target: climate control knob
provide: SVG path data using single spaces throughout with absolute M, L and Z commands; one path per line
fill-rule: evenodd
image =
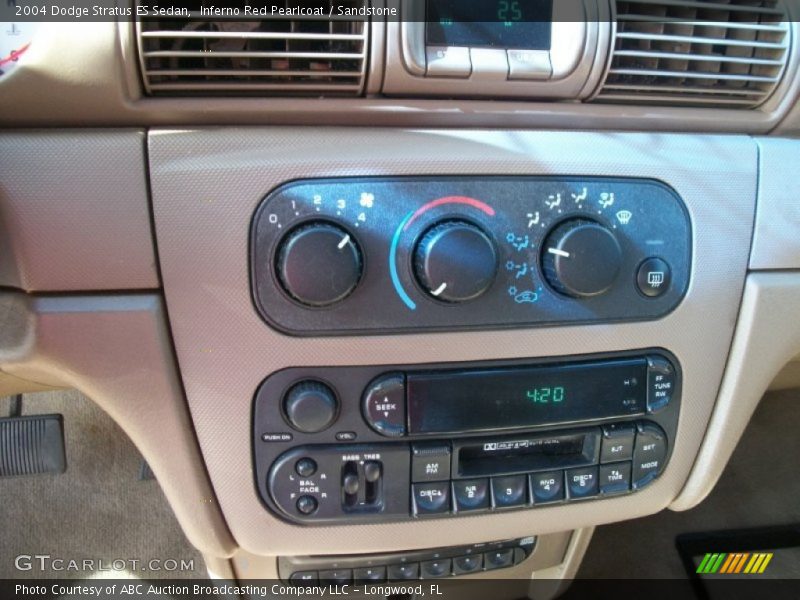
M 606 292 L 614 283 L 619 273 L 622 262 L 622 249 L 614 233 L 606 227 L 595 221 L 587 219 L 573 219 L 561 223 L 547 236 L 542 247 L 542 265 L 545 278 L 555 290 L 565 295 L 577 298 L 595 296 Z
M 305 305 L 313 307 L 323 307 L 332 305 L 344 299 L 356 288 L 362 276 L 362 258 L 360 249 L 357 243 L 349 233 L 337 225 L 327 221 L 314 221 L 300 226 L 289 232 L 280 242 L 275 266 L 278 278 L 283 288 L 292 298 Z
M 497 273 L 497 255 L 495 246 L 490 237 L 480 228 L 466 221 L 456 220 L 448 220 L 435 225 L 425 232 L 416 246 L 414 254 L 414 266 L 415 274 L 420 285 L 429 295 L 441 301 L 455 303 L 471 300 L 480 296 L 489 289 Z

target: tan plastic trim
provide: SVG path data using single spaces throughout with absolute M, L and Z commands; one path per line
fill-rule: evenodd
M 757 145 L 749 137 L 468 130 L 395 130 L 344 128 L 211 128 L 196 130 L 156 130 L 150 133 L 151 182 L 165 296 L 187 398 L 207 467 L 231 531 L 244 550 L 263 555 L 304 553 L 312 546 L 333 553 L 373 552 L 430 546 L 431 533 L 453 545 L 514 536 L 521 531 L 542 534 L 644 516 L 665 508 L 680 492 L 693 465 L 717 395 L 738 312 L 749 252 L 756 198 Z M 543 175 L 656 177 L 671 185 L 684 199 L 693 224 L 692 282 L 683 301 L 672 313 L 656 321 L 579 326 L 336 338 L 288 337 L 268 327 L 253 308 L 249 278 L 248 237 L 252 216 L 262 197 L 281 183 L 302 177 L 395 176 L 410 175 Z M 683 369 L 684 401 L 672 458 L 661 478 L 637 494 L 593 502 L 470 517 L 367 525 L 304 527 L 290 524 L 268 511 L 256 493 L 252 461 L 252 403 L 255 390 L 267 375 L 284 367 L 419 363 L 552 356 L 653 347 L 663 347 L 677 355 Z
M 773 379 L 787 362 L 800 353 L 800 272 L 776 272 L 772 273 L 752 273 L 747 279 L 738 323 L 719 396 L 701 448 L 686 484 L 680 494 L 669 506 L 674 510 L 686 510 L 698 504 L 710 493 L 720 476 L 762 396 Z
M 469 127 L 627 130 L 768 133 L 777 125 L 796 101 L 800 80 L 796 75 L 797 59 L 785 78 L 787 96 L 780 102 L 769 101 L 761 110 L 740 110 L 645 107 L 557 102 L 385 98 L 370 96 L 363 98 L 142 98 L 136 55 L 132 23 L 84 23 L 56 23 L 43 28 L 27 55 L 25 63 L 0 82 L 0 127 L 132 126 L 263 125 L 343 125 L 409 127 Z M 610 43 L 601 36 L 598 51 L 590 58 L 601 61 Z M 374 95 L 374 84 L 381 75 L 372 63 L 368 90 Z M 787 122 L 788 132 L 800 132 L 800 109 L 795 109 L 794 126 Z M 373 40 L 377 40 L 376 30 L 386 24 L 378 21 L 373 24 Z M 590 80 L 580 94 L 590 93 Z M 370 52 L 370 60 L 373 64 L 377 54 Z M 798 56 L 797 43 L 791 51 Z
M 222 516 L 203 464 L 176 370 L 164 308 L 160 298 L 151 294 L 133 295 L 38 297 L 9 292 L 0 295 L 0 368 L 17 377 L 80 390 L 108 413 L 132 440 L 152 468 L 189 541 L 206 555 L 224 557 L 233 554 L 235 545 Z

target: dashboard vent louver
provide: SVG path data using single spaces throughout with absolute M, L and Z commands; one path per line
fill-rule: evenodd
M 200 11 L 207 2 L 183 2 L 190 12 L 189 18 L 142 18 L 137 24 L 141 68 L 147 93 L 151 95 L 268 95 L 281 96 L 304 95 L 357 95 L 362 92 L 365 81 L 368 23 L 364 21 L 321 20 L 294 16 L 246 20 L 215 19 Z M 337 0 L 336 5 L 361 7 L 360 0 Z
M 596 99 L 600 101 L 644 104 L 714 106 L 737 108 L 754 108 L 766 100 L 780 82 L 789 54 L 790 31 L 785 8 L 779 0 L 616 0 L 616 33 L 611 62 L 605 81 Z

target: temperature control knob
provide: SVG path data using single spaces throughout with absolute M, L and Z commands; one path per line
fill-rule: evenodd
M 331 305 L 342 300 L 352 292 L 359 283 L 362 273 L 362 256 L 357 243 L 349 233 L 337 225 L 327 221 L 317 221 L 300 226 L 289 232 L 280 243 L 277 255 L 276 268 L 278 278 L 285 291 L 298 302 L 313 307 L 322 307 Z
M 542 263 L 544 275 L 552 287 L 560 293 L 577 298 L 595 296 L 603 293 L 611 287 L 617 278 L 622 262 L 622 250 L 618 241 L 610 229 L 594 221 L 586 219 L 572 219 L 562 223 L 549 234 L 542 247 Z
M 441 301 L 455 303 L 474 299 L 486 292 L 491 285 L 497 273 L 497 255 L 494 243 L 486 233 L 478 227 L 468 222 L 459 220 L 452 220 L 439 223 L 428 229 L 417 244 L 414 255 L 414 268 L 417 279 L 422 288 L 431 296 Z

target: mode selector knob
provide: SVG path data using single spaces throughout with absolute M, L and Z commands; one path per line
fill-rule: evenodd
M 337 303 L 349 295 L 359 283 L 362 273 L 362 255 L 357 243 L 349 233 L 336 224 L 326 221 L 314 221 L 300 226 L 289 232 L 280 242 L 275 266 L 278 278 L 284 290 L 293 298 L 303 304 L 313 307 L 323 307 Z
M 560 224 L 547 237 L 542 247 L 542 265 L 544 274 L 547 280 L 554 289 L 565 295 L 578 298 L 595 296 L 606 292 L 614 283 L 619 273 L 622 262 L 622 249 L 614 233 L 606 227 L 595 221 L 587 219 L 571 219 Z
M 414 256 L 414 270 L 420 286 L 431 296 L 441 301 L 455 303 L 471 300 L 480 296 L 489 289 L 497 273 L 497 255 L 494 243 L 486 233 L 477 226 L 465 221 L 457 220 L 448 220 L 435 225 L 425 232 L 416 246 Z

